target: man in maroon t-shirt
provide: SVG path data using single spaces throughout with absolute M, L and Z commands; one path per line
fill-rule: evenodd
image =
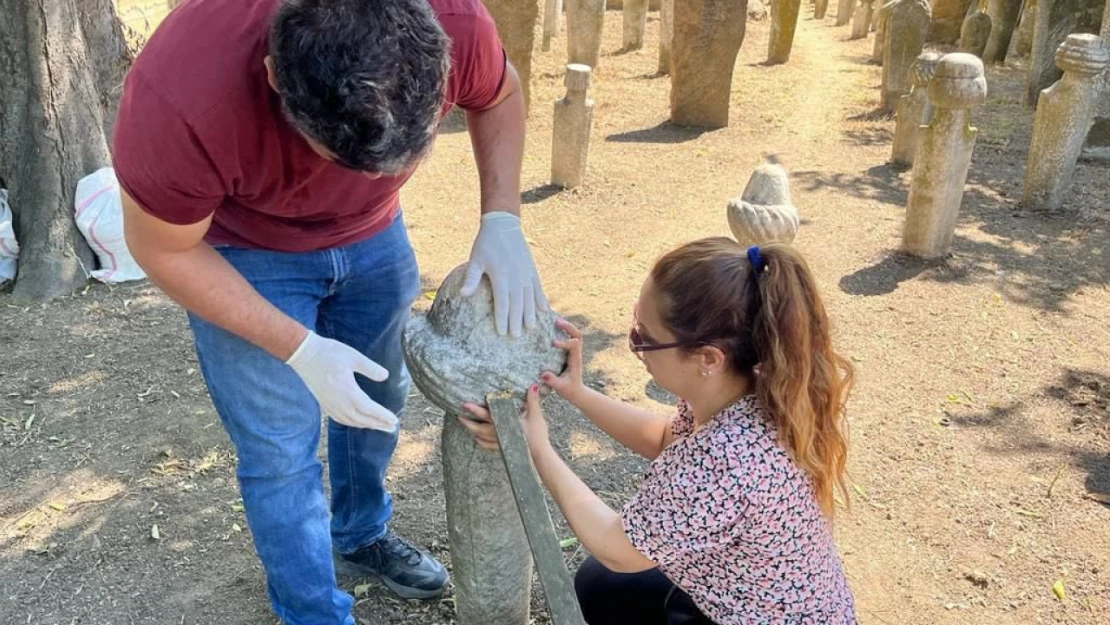
M 351 597 L 336 587 L 336 573 L 375 576 L 404 598 L 438 596 L 448 579 L 442 565 L 390 531 L 391 499 L 383 484 L 409 387 L 399 339 L 419 287 L 419 273 L 400 213 L 397 193 L 433 143 L 440 119 L 454 105 L 465 110 L 480 178 L 481 224 L 471 250 L 464 295 L 473 295 L 484 276 L 493 288 L 497 330 L 515 335 L 548 306 L 519 222 L 519 182 L 524 132 L 524 110 L 518 75 L 507 61 L 493 22 L 479 0 L 185 0 L 155 31 L 127 76 L 114 137 L 114 166 L 122 187 L 127 245 L 150 279 L 187 310 L 203 375 L 220 418 L 237 450 L 239 485 L 275 613 L 290 625 L 353 625 Z M 325 499 L 317 450 L 321 411 L 327 416 L 331 506 Z

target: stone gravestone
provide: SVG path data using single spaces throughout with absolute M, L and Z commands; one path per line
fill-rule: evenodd
M 1098 36 L 1089 34 L 1071 34 L 1056 52 L 1056 64 L 1064 73 L 1063 78 L 1043 93 L 1036 110 L 1033 133 L 1024 179 L 1023 206 L 1031 210 L 1054 211 L 1059 209 L 1069 188 L 1080 152 L 1093 122 L 1099 91 L 1099 76 L 1110 64 L 1110 50 Z
M 921 138 L 921 128 L 931 122 L 934 112 L 928 96 L 928 85 L 934 74 L 941 55 L 933 52 L 925 52 L 920 55 L 913 65 L 911 72 L 914 84 L 911 92 L 901 98 L 897 112 L 896 128 L 893 140 L 891 162 L 898 167 L 908 167 L 913 165 L 914 159 Z
M 843 26 L 849 24 L 852 19 L 855 7 L 855 0 L 839 0 L 837 13 L 836 26 Z
M 888 25 L 890 13 L 896 0 L 879 0 L 882 4 L 875 14 L 873 21 L 875 24 L 875 37 L 873 42 L 872 57 L 872 61 L 879 64 L 883 63 L 883 56 L 885 48 L 886 38 L 886 29 Z
M 1030 64 L 1026 96 L 1026 105 L 1035 106 L 1042 91 L 1058 80 L 1063 75 L 1054 62 L 1055 52 L 1066 39 L 1069 34 L 1098 34 L 1105 0 L 1039 0 L 1037 19 L 1035 25 L 1032 57 Z
M 829 0 L 816 0 L 814 7 L 814 15 L 815 19 L 820 20 L 824 20 L 827 14 L 827 11 Z
M 671 71 L 671 60 L 674 28 L 673 24 L 674 0 L 662 0 L 660 11 L 660 36 L 658 60 L 658 68 L 657 70 L 659 75 L 670 75 Z
M 567 15 L 567 27 L 568 63 L 581 64 L 597 69 L 601 54 L 603 24 L 606 7 L 606 0 L 565 0 Z
M 884 110 L 893 112 L 901 96 L 909 92 L 912 86 L 911 66 L 922 53 L 931 20 L 930 7 L 927 0 L 896 0 L 892 6 L 886 30 L 882 74 L 882 92 L 881 105 Z
M 533 384 L 542 370 L 563 371 L 566 353 L 552 346 L 552 341 L 562 334 L 555 328 L 555 313 L 538 311 L 537 327 L 516 338 L 498 336 L 493 320 L 493 304 L 488 279 L 483 278 L 479 292 L 466 299 L 459 294 L 466 272 L 465 263 L 451 272 L 443 282 L 427 315 L 412 317 L 403 335 L 404 358 L 413 380 L 426 399 L 445 412 L 442 436 L 442 463 L 456 608 L 460 625 L 528 625 L 533 566 L 529 544 L 503 460 L 496 454 L 479 449 L 469 432 L 457 421 L 465 401 L 484 405 L 488 394 L 506 389 L 514 390 L 514 397 L 521 406 L 524 389 Z
M 932 122 L 923 132 L 915 157 L 902 241 L 903 251 L 924 258 L 939 258 L 948 253 L 953 237 L 971 158 L 978 132 L 969 124 L 971 108 L 986 101 L 987 87 L 982 61 L 973 55 L 954 52 L 941 58 L 928 88 L 930 100 L 936 111 Z
M 961 52 L 972 54 L 982 59 L 988 43 L 992 27 L 992 18 L 987 12 L 980 8 L 965 19 L 961 29 L 959 48 Z
M 769 38 L 768 59 L 768 64 L 779 64 L 786 63 L 790 57 L 801 6 L 801 0 L 771 0 L 771 33 Z
M 562 0 L 546 0 L 545 4 L 542 41 L 542 51 L 546 52 L 551 50 L 551 41 L 554 36 L 558 34 L 559 28 L 559 22 L 562 12 Z
M 674 41 L 672 51 L 672 69 L 670 99 L 671 120 L 675 125 L 717 128 L 728 126 L 732 77 L 736 57 L 745 35 L 746 25 L 747 0 L 688 0 L 677 7 L 674 16 Z
M 509 59 L 519 74 L 526 110 L 530 107 L 530 88 L 531 64 L 534 41 L 534 28 L 539 12 L 537 1 L 523 2 L 516 0 L 482 0 L 496 24 L 498 32 Z
M 931 2 L 932 16 L 932 21 L 927 41 L 948 44 L 956 44 L 959 40 L 962 23 L 969 14 L 974 11 L 973 6 L 977 6 L 978 0 L 935 0 Z
M 859 4 L 854 11 L 852 25 L 852 31 L 850 36 L 850 40 L 854 40 L 866 38 L 870 30 L 870 25 L 873 14 L 873 7 L 875 0 L 859 0 Z
M 1087 159 L 1110 163 L 1110 70 L 1106 70 L 1102 76 L 1103 87 L 1100 102 L 1093 127 L 1088 136 L 1087 143 L 1083 152 L 1083 157 Z M 1106 46 L 1110 48 L 1110 0 L 1108 0 L 1103 15 L 1103 23 L 1101 27 L 1101 36 Z
M 992 21 L 992 26 L 987 46 L 982 59 L 987 63 L 1001 64 L 1005 61 L 1021 11 L 1023 0 L 989 0 L 988 11 Z
M 565 97 L 555 103 L 553 128 L 552 163 L 551 183 L 566 188 L 572 188 L 581 185 L 585 177 L 587 166 L 588 152 L 594 102 L 586 97 L 590 82 L 591 68 L 583 65 L 571 64 L 566 67 L 564 82 L 567 92 Z
M 727 208 L 727 217 L 730 228 L 736 240 L 743 246 L 762 245 L 775 242 L 789 244 L 794 240 L 799 226 L 798 212 L 791 200 L 788 175 L 782 167 L 772 162 L 765 162 L 754 170 L 741 196 L 729 201 Z
M 627 51 L 638 50 L 643 47 L 644 34 L 646 26 L 646 19 L 648 11 L 648 0 L 625 0 L 623 4 L 623 49 Z
M 1032 50 L 1034 29 L 1036 20 L 1037 8 L 1038 0 L 1026 0 L 1015 35 L 1016 36 L 1015 51 L 1019 56 L 1027 56 L 1031 54 Z

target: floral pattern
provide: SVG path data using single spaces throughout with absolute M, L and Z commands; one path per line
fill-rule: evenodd
M 828 523 L 817 502 L 809 474 L 794 464 L 778 441 L 775 426 L 766 419 L 755 395 L 745 396 L 695 432 L 692 410 L 681 400 L 671 428 L 676 438 L 649 466 L 638 493 L 625 505 L 622 516 L 626 533 L 635 547 L 655 562 L 672 581 L 690 595 L 703 613 L 720 625 L 777 624 L 855 625 L 854 603 Z

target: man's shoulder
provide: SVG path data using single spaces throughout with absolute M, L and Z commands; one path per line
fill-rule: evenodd
M 470 17 L 488 18 L 489 15 L 487 10 L 480 0 L 428 0 L 431 7 L 436 14 L 441 17 L 448 16 Z

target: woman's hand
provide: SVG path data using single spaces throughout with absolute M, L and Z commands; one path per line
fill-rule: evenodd
M 541 374 L 541 381 L 561 396 L 573 403 L 573 398 L 585 388 L 582 379 L 582 334 L 574 325 L 564 319 L 559 318 L 556 322 L 556 326 L 568 334 L 570 338 L 563 340 L 556 339 L 552 344 L 556 347 L 567 351 L 567 366 L 561 376 L 547 370 Z
M 548 426 L 540 404 L 538 385 L 532 385 L 527 392 L 526 402 L 521 414 L 521 424 L 524 436 L 533 455 L 550 447 Z M 464 403 L 463 408 L 470 416 L 460 416 L 459 421 L 474 437 L 476 442 L 481 448 L 491 451 L 500 451 L 497 433 L 487 408 L 471 403 Z

